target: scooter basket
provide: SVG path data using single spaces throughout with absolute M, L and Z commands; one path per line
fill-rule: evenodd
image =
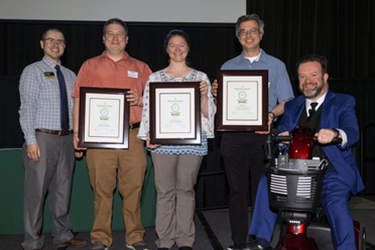
M 298 211 L 305 212 L 315 212 L 319 205 L 321 192 L 325 169 L 321 169 L 305 167 L 298 167 L 301 169 L 295 169 L 297 166 L 293 166 L 294 169 L 284 168 L 267 167 L 268 189 L 270 207 L 277 209 Z

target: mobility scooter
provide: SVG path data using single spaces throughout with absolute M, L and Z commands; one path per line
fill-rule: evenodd
M 288 250 L 319 250 L 316 241 L 312 238 L 307 236 L 309 223 L 313 230 L 326 232 L 325 235 L 331 235 L 329 226 L 322 214 L 322 210 L 319 206 L 321 189 L 322 189 L 324 174 L 328 164 L 327 160 L 314 157 L 312 155 L 313 146 L 316 139 L 314 129 L 308 127 L 300 126 L 292 130 L 289 136 L 282 136 L 276 135 L 276 130 L 272 129 L 267 141 L 265 142 L 266 154 L 266 158 L 270 160 L 266 167 L 267 173 L 269 201 L 270 207 L 279 210 L 279 214 L 283 218 L 283 222 L 279 228 L 280 239 L 275 249 Z M 365 250 L 366 248 L 364 228 L 361 232 L 359 222 L 354 221 L 354 226 L 357 250 Z M 335 137 L 333 143 L 341 143 L 341 139 Z

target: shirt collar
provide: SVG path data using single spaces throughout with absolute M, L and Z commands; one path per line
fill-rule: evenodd
M 253 62 L 258 62 L 260 58 L 262 51 L 260 51 L 260 52 L 257 56 L 253 57 L 244 57 L 252 63 Z M 252 59 L 254 60 L 249 60 Z
M 260 52 L 257 57 L 253 62 L 253 63 L 256 62 L 263 60 L 264 56 L 262 56 L 264 53 L 265 55 L 265 53 L 262 48 L 260 48 Z M 245 58 L 243 50 L 241 54 L 242 60 L 250 61 L 249 62 L 251 61 L 246 57 Z
M 180 78 L 182 82 L 187 81 L 194 78 L 194 73 L 195 75 L 196 71 L 195 69 L 192 69 L 187 75 Z M 163 68 L 161 71 L 161 73 L 162 77 L 168 81 L 179 81 L 179 79 L 175 78 L 172 76 L 167 75 L 164 70 Z
M 308 110 L 310 109 L 310 104 L 313 102 L 319 103 L 318 104 L 315 109 L 316 110 L 318 110 L 323 103 L 325 99 L 326 95 L 329 92 L 327 91 L 326 93 L 317 100 L 316 101 L 312 101 L 306 98 L 305 99 L 305 106 L 307 114 L 309 114 Z
M 58 64 L 57 64 L 52 61 L 45 56 L 43 56 L 42 61 L 46 63 L 46 64 L 52 68 L 55 68 L 56 65 L 59 65 L 61 69 L 61 62 L 60 60 Z
M 127 60 L 129 58 L 129 54 L 125 51 L 124 53 L 124 57 L 121 59 L 119 60 Z M 107 58 L 113 61 L 111 58 L 109 58 L 106 52 L 107 51 L 103 51 L 103 54 L 102 52 L 101 57 Z

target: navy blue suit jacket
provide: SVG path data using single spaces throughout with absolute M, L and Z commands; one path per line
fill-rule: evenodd
M 352 96 L 341 94 L 336 94 L 329 90 L 328 89 L 322 108 L 320 128 L 337 128 L 341 129 L 346 133 L 348 140 L 347 144 L 343 147 L 341 145 L 334 145 L 322 146 L 325 153 L 340 176 L 350 187 L 353 194 L 355 194 L 362 190 L 364 186 L 357 167 L 355 159 L 352 154 L 350 146 L 359 140 L 359 130 L 356 115 L 354 108 L 355 104 L 355 100 Z M 289 131 L 295 128 L 305 106 L 305 99 L 302 95 L 285 104 L 285 109 L 284 114 L 278 126 L 278 133 Z

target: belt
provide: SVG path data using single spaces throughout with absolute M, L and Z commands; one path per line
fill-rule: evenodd
M 129 129 L 139 128 L 140 126 L 140 122 L 136 123 L 134 123 L 129 125 Z
M 65 132 L 63 131 L 54 130 L 40 129 L 35 129 L 36 132 L 41 132 L 49 134 L 52 134 L 60 136 L 64 136 L 68 135 L 73 134 L 74 131 L 73 130 L 69 130 Z

